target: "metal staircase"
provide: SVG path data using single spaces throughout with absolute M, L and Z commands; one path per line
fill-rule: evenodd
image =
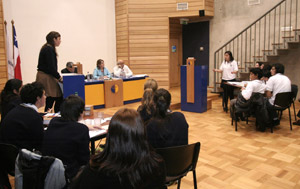
M 297 0 L 283 0 L 246 28 L 218 49 L 214 54 L 214 68 L 218 68 L 222 62 L 225 51 L 231 51 L 239 65 L 239 78 L 244 74 L 249 74 L 249 68 L 254 67 L 256 62 L 262 62 L 266 64 L 271 64 L 277 62 L 280 57 L 287 55 L 289 50 L 297 48 L 300 48 L 300 26 L 300 20 L 298 12 L 300 12 L 300 6 Z M 219 85 L 221 82 L 221 77 L 220 73 L 214 73 L 214 92 L 218 92 Z

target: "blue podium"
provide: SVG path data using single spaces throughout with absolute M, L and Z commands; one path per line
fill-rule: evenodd
M 64 98 L 68 97 L 70 95 L 74 94 L 80 96 L 85 102 L 85 79 L 84 75 L 76 74 L 63 74 L 63 94 Z
M 181 66 L 181 110 L 184 111 L 195 112 L 199 113 L 206 112 L 207 110 L 207 95 L 208 71 L 208 67 L 206 66 L 194 66 L 194 62 L 192 61 L 187 60 L 187 65 Z

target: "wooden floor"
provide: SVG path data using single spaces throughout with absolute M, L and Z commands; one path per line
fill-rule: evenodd
M 274 189 L 279 188 L 300 188 L 300 128 L 297 126 L 293 126 L 293 130 L 290 132 L 287 111 L 284 112 L 280 126 L 275 129 L 272 135 L 268 129 L 265 133 L 255 131 L 254 122 L 250 120 L 248 125 L 244 122 L 238 124 L 238 132 L 234 131 L 229 114 L 224 113 L 221 106 L 221 99 L 213 101 L 212 109 L 202 114 L 186 112 L 183 112 L 189 124 L 189 143 L 193 143 L 198 141 L 202 142 L 196 171 L 197 177 L 198 188 L 228 188 L 232 189 L 237 188 L 245 189 L 246 188 L 270 188 Z M 193 188 L 192 172 L 183 178 L 181 188 L 186 189 Z M 120 108 L 111 108 L 102 110 L 106 113 L 112 114 Z M 136 109 L 140 103 L 136 103 L 123 106 L 126 107 Z M 178 185 L 173 185 L 168 188 L 175 189 Z M 298 110 L 300 106 L 297 101 L 296 110 Z

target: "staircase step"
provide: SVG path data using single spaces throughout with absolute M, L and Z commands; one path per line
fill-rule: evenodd
M 280 55 L 287 55 L 289 51 L 289 49 L 277 49 L 277 54 Z
M 283 45 L 283 43 L 272 43 L 272 45 Z
M 293 31 L 300 31 L 300 29 L 293 29 Z
M 300 44 L 300 42 L 287 42 L 289 50 L 290 49 L 295 49 L 299 48 Z
M 294 38 L 294 36 L 284 36 L 281 38 Z
M 261 50 L 264 52 L 272 52 L 274 50 Z

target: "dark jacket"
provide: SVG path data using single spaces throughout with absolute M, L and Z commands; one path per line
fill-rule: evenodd
M 4 119 L 8 112 L 16 107 L 21 104 L 21 100 L 19 96 L 15 95 L 17 96 L 15 96 L 8 100 L 10 101 L 6 102 L 2 102 L 1 105 L 1 120 L 5 120 Z
M 150 144 L 155 148 L 161 148 L 188 144 L 188 124 L 183 114 L 179 112 L 176 112 L 169 114 L 165 119 L 161 120 L 154 118 L 151 119 L 146 127 L 147 131 L 147 137 Z
M 46 45 L 46 46 L 42 48 L 39 55 L 38 66 L 38 71 L 41 71 L 50 75 L 51 75 L 57 79 L 61 78 L 60 77 L 60 75 L 57 71 L 57 57 L 55 51 L 55 49 L 49 45 Z
M 46 131 L 44 137 L 42 154 L 48 156 L 53 156 L 60 159 L 66 166 L 66 173 L 68 178 L 71 178 L 75 176 L 82 165 L 86 165 L 88 162 L 90 157 L 89 144 L 89 132 L 88 127 L 80 123 L 73 121 L 68 121 L 61 118 L 53 118 L 50 123 Z
M 19 149 L 23 148 L 27 149 L 31 151 L 34 149 L 41 150 L 44 133 L 43 124 L 43 119 L 34 109 L 21 105 L 19 105 L 13 109 L 8 113 L 4 119 L 1 124 L 1 132 L 0 130 L 1 141 L 7 143 L 15 145 Z

